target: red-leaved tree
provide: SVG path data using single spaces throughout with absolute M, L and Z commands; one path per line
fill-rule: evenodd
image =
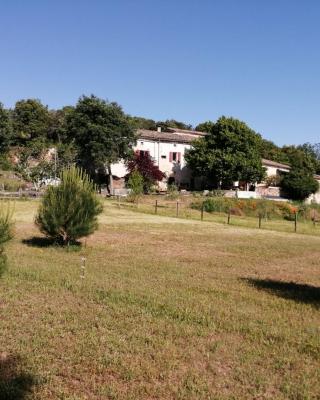
M 143 185 L 145 193 L 148 193 L 153 185 L 162 180 L 166 175 L 162 172 L 161 172 L 157 165 L 156 166 L 150 156 L 149 152 L 136 152 L 133 159 L 127 162 L 127 167 L 129 172 L 128 176 L 134 171 L 138 171 L 142 176 L 144 181 Z

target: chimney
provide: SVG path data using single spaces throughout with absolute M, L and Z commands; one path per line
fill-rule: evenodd
M 158 126 L 157 128 L 157 132 L 159 132 L 160 134 L 161 130 L 161 126 Z

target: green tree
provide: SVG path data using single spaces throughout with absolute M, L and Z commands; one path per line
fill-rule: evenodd
M 165 175 L 154 162 L 148 152 L 142 154 L 137 152 L 132 159 L 127 162 L 127 166 L 129 173 L 129 177 L 133 173 L 137 171 L 139 172 L 143 179 L 143 187 L 145 194 L 151 191 L 152 186 L 163 179 Z
M 6 255 L 4 251 L 4 246 L 8 241 L 12 239 L 13 236 L 12 209 L 10 209 L 9 205 L 5 206 L 1 203 L 0 212 L 0 277 L 5 271 L 7 267 L 7 259 Z
M 66 245 L 74 242 L 78 239 L 92 234 L 97 228 L 97 217 L 102 211 L 102 206 L 95 192 L 95 187 L 87 174 L 80 169 L 73 167 L 64 170 L 61 175 L 61 183 L 57 186 L 50 186 L 47 190 L 43 198 L 35 221 L 41 232 L 60 243 Z
M 110 103 L 91 95 L 90 97 L 82 96 L 79 100 L 74 110 L 68 117 L 68 135 L 73 138 L 78 152 L 78 158 L 77 162 L 97 183 L 99 176 L 107 174 L 109 177 L 109 190 L 112 191 L 112 177 L 111 164 L 121 159 L 128 159 L 132 154 L 132 147 L 136 140 L 135 132 L 127 117 L 123 112 L 121 107 L 116 103 Z
M 3 153 L 7 151 L 12 139 L 12 127 L 11 122 L 9 117 L 9 113 L 4 107 L 2 103 L 0 103 L 0 153 Z
M 316 160 L 313 154 L 300 146 L 285 146 L 281 149 L 288 158 L 289 163 L 291 167 L 289 173 L 283 175 L 280 184 L 283 191 L 284 191 L 285 195 L 294 200 L 304 200 L 319 189 L 318 183 L 314 178 L 317 166 Z
M 172 128 L 184 130 L 192 130 L 192 125 L 190 124 L 186 124 L 183 122 L 172 119 L 168 119 L 164 121 L 160 121 L 156 122 L 156 127 L 161 127 L 161 128 L 163 132 L 167 132 L 171 130 L 169 129 Z
M 320 143 L 313 144 L 309 143 L 304 143 L 304 144 L 297 146 L 298 150 L 302 150 L 305 154 L 311 158 L 311 162 L 313 163 L 315 173 L 320 174 Z
M 186 153 L 186 160 L 196 176 L 206 176 L 209 186 L 218 187 L 228 187 L 235 181 L 241 181 L 249 183 L 259 182 L 265 177 L 265 171 L 262 166 L 261 157 L 259 151 L 259 145 L 261 138 L 258 134 L 248 127 L 245 123 L 233 118 L 221 117 L 212 127 L 208 135 L 197 140 L 193 143 L 193 147 Z
M 37 141 L 37 142 L 46 143 L 50 120 L 48 108 L 41 103 L 40 100 L 35 99 L 19 100 L 16 104 L 12 114 L 14 135 L 15 139 L 15 144 L 22 145 L 30 145 L 30 143 Z
M 260 154 L 262 158 L 275 161 L 281 163 L 288 164 L 289 160 L 288 156 L 283 149 L 271 141 L 261 138 L 260 145 L 259 143 L 259 148 Z
M 144 190 L 144 180 L 142 175 L 136 170 L 134 170 L 130 175 L 128 180 L 127 182 L 127 186 L 130 190 L 130 197 L 134 202 L 138 200 L 139 197 L 143 194 Z
M 67 120 L 69 116 L 73 111 L 74 107 L 70 106 L 66 106 L 61 109 L 49 111 L 50 121 L 49 120 L 48 138 L 51 142 L 64 144 L 67 143 L 72 142 L 72 138 L 68 136 L 68 131 Z
M 284 175 L 281 181 L 281 188 L 290 199 L 303 201 L 307 198 L 313 193 L 317 192 L 319 188 L 319 184 L 314 178 L 312 173 L 306 171 L 296 167 L 293 167 L 290 172 Z
M 195 129 L 196 131 L 205 132 L 210 132 L 212 129 L 214 125 L 214 122 L 212 121 L 207 121 L 202 123 L 201 123 L 196 126 Z
M 133 129 L 138 130 L 136 129 L 156 130 L 157 128 L 156 122 L 155 121 L 151 119 L 147 119 L 142 117 L 136 117 L 128 116 L 129 123 L 132 125 Z

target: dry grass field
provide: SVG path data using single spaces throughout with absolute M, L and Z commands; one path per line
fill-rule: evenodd
M 16 237 L 8 246 L 9 269 L 0 282 L 0 399 L 91 399 L 320 399 L 320 237 L 238 227 L 163 216 L 155 216 L 116 207 L 107 201 L 98 231 L 79 248 L 62 249 L 49 245 L 39 234 L 32 221 L 38 202 L 22 201 L 15 205 Z M 86 272 L 84 280 L 80 278 L 81 257 L 86 257 Z

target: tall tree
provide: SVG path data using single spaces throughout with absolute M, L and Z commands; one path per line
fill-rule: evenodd
M 294 147 L 296 146 L 285 146 L 281 149 L 288 158 L 291 168 L 289 173 L 283 175 L 280 183 L 281 187 L 285 194 L 285 195 L 294 200 L 304 200 L 319 189 L 319 185 L 314 177 L 317 167 L 317 163 L 314 154 L 302 146 Z
M 9 117 L 9 113 L 4 107 L 2 103 L 0 103 L 0 153 L 1 153 L 5 152 L 8 148 L 11 142 L 12 138 L 12 127 L 11 122 Z
M 13 120 L 13 126 L 16 145 L 28 145 L 32 142 L 46 142 L 49 127 L 50 119 L 48 108 L 41 103 L 40 100 L 34 99 L 29 99 L 25 100 L 21 100 L 16 103 L 12 116 Z
M 134 129 L 138 129 L 155 130 L 157 129 L 157 126 L 155 121 L 151 119 L 147 119 L 142 117 L 136 117 L 128 116 L 129 121 Z
M 75 107 L 70 106 L 66 106 L 61 109 L 57 110 L 50 110 L 49 115 L 50 113 L 50 120 L 48 132 L 48 139 L 55 143 L 64 143 L 72 141 L 72 138 L 68 137 L 68 132 L 67 121 L 69 114 L 71 114 Z
M 243 181 L 248 183 L 252 183 L 261 181 L 265 175 L 265 171 L 262 166 L 261 157 L 259 151 L 259 145 L 261 138 L 258 134 L 248 127 L 245 123 L 233 118 L 227 118 L 223 116 L 213 125 L 208 135 L 195 141 L 192 148 L 186 153 L 186 161 L 197 176 L 206 176 L 209 184 L 215 187 L 224 187 L 229 186 L 235 181 Z
M 108 102 L 93 95 L 89 96 L 82 96 L 79 100 L 74 110 L 69 114 L 67 119 L 68 131 L 68 136 L 73 138 L 78 151 L 78 157 L 77 162 L 96 182 L 101 183 L 99 177 L 109 175 L 109 190 L 112 191 L 112 177 L 111 164 L 121 159 L 128 159 L 132 154 L 132 147 L 136 141 L 135 132 L 127 117 L 123 112 L 121 107 L 116 102 Z
M 205 132 L 210 132 L 214 125 L 214 122 L 209 120 L 209 121 L 204 122 L 197 125 L 195 128 L 196 131 Z

